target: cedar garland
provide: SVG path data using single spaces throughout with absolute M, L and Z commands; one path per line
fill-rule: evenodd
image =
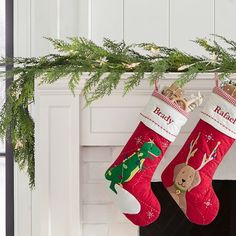
M 132 72 L 125 82 L 124 87 L 124 94 L 126 94 L 139 84 L 146 72 L 150 73 L 148 79 L 151 85 L 165 73 L 170 72 L 182 72 L 175 83 L 181 87 L 191 80 L 195 79 L 198 73 L 217 72 L 220 79 L 227 77 L 233 73 L 236 73 L 236 42 L 227 39 L 221 36 L 215 35 L 216 40 L 209 40 L 198 38 L 194 42 L 205 49 L 209 56 L 194 56 L 183 52 L 175 48 L 162 47 L 153 43 L 145 43 L 128 45 L 123 41 L 119 43 L 109 39 L 105 39 L 102 47 L 97 45 L 93 42 L 84 38 L 70 38 L 66 41 L 57 39 L 47 38 L 58 52 L 57 54 L 50 54 L 42 57 L 22 58 L 1 58 L 0 64 L 14 66 L 11 71 L 5 71 L 0 73 L 7 77 L 13 77 L 15 78 L 7 93 L 7 99 L 0 112 L 0 137 L 4 139 L 7 128 L 11 127 L 11 135 L 14 152 L 15 160 L 19 165 L 20 169 L 26 169 L 29 176 L 29 184 L 31 188 L 35 186 L 34 177 L 35 169 L 34 150 L 34 122 L 29 111 L 29 105 L 34 102 L 34 85 L 35 79 L 40 80 L 40 83 L 45 83 L 50 84 L 64 77 L 70 77 L 68 86 L 73 93 L 81 78 L 83 72 L 88 72 L 90 76 L 86 81 L 82 92 L 88 105 L 94 101 L 101 98 L 106 95 L 110 95 L 120 82 L 122 74 L 128 72 Z M 218 41 L 223 41 L 227 48 L 221 46 Z

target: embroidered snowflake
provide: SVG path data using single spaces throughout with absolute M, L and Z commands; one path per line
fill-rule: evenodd
M 212 205 L 211 201 L 209 200 L 208 200 L 204 202 L 204 204 L 206 207 L 207 208 Z
M 142 136 L 138 136 L 140 137 L 135 138 L 136 143 L 137 147 L 139 144 L 142 144 L 142 139 L 143 141 Z
M 207 140 L 207 142 L 211 141 L 215 141 L 214 140 L 212 133 L 210 134 L 206 134 L 205 136 Z
M 154 215 L 152 211 L 148 211 L 147 214 L 148 219 L 151 219 Z

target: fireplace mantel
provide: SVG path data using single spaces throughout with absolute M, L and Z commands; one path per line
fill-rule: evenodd
M 36 139 L 36 187 L 32 194 L 27 192 L 25 183 L 23 191 L 21 187 L 22 176 L 18 173 L 16 177 L 16 208 L 18 212 L 16 219 L 17 228 L 26 227 L 18 236 L 66 236 L 64 235 L 73 236 L 83 235 L 81 227 L 82 220 L 81 215 L 81 194 L 80 151 L 83 146 L 89 147 L 96 146 L 123 146 L 138 123 L 138 115 L 147 102 L 153 90 L 153 86 L 150 86 L 147 79 L 142 81 L 139 86 L 123 97 L 123 81 L 111 95 L 93 103 L 89 106 L 85 108 L 85 101 L 81 94 L 82 87 L 89 76 L 85 74 L 81 80 L 80 85 L 76 88 L 74 97 L 68 87 L 68 78 L 56 82 L 50 85 L 45 84 L 35 87 L 35 104 L 33 111 L 36 127 L 35 131 Z M 159 170 L 163 168 L 178 150 L 191 131 L 198 120 L 197 111 L 195 112 L 182 130 L 181 135 L 172 145 Z M 200 90 L 206 98 L 214 85 L 213 74 L 203 74 L 198 76 L 198 79 L 189 83 L 186 89 L 187 93 L 195 93 Z M 236 162 L 232 151 L 225 159 L 216 174 L 216 179 L 236 179 L 236 174 L 231 167 L 236 165 Z M 170 84 L 177 78 L 178 74 L 173 73 L 166 74 L 164 79 L 160 81 L 162 87 Z M 20 198 L 24 193 L 27 198 L 27 202 L 22 205 Z M 26 216 L 23 220 L 19 216 L 23 210 Z M 160 174 L 155 174 L 154 180 L 160 180 Z M 124 74 L 122 81 L 127 78 L 128 74 Z

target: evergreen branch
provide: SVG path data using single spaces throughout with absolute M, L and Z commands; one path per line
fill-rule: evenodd
M 217 72 L 221 79 L 236 72 L 236 42 L 228 39 L 222 36 L 216 35 L 217 42 L 199 38 L 194 41 L 207 52 L 210 56 L 194 56 L 181 51 L 175 48 L 164 47 L 153 43 L 144 43 L 127 45 L 124 41 L 120 42 L 116 42 L 105 38 L 103 46 L 99 46 L 90 40 L 83 38 L 70 38 L 66 41 L 58 39 L 47 38 L 58 52 L 54 54 L 49 54 L 42 57 L 22 58 L 23 57 L 9 58 L 0 58 L 0 66 L 13 65 L 12 70 L 0 72 L 1 76 L 5 74 L 6 78 L 14 77 L 14 80 L 7 92 L 7 98 L 0 112 L 0 138 L 4 138 L 7 130 L 10 130 L 11 139 L 14 151 L 15 160 L 19 165 L 20 169 L 24 169 L 28 172 L 30 186 L 34 187 L 34 122 L 29 111 L 29 107 L 34 101 L 34 83 L 36 78 L 42 83 L 50 84 L 65 77 L 69 77 L 68 87 L 74 93 L 83 73 L 88 72 L 89 76 L 85 83 L 82 92 L 86 99 L 87 105 L 96 100 L 100 99 L 106 95 L 110 95 L 120 82 L 123 73 L 127 72 L 131 72 L 130 76 L 124 80 L 124 94 L 126 94 L 140 84 L 143 79 L 146 72 L 150 73 L 147 79 L 153 84 L 156 80 L 162 78 L 164 73 L 171 72 L 182 72 L 176 82 L 177 85 L 181 87 L 190 81 L 196 78 L 198 73 Z M 221 41 L 228 46 L 226 48 L 221 45 Z
M 142 71 L 140 71 L 135 73 L 126 79 L 128 80 L 125 82 L 124 89 L 124 95 L 125 95 L 135 87 L 139 85 L 141 80 L 142 80 L 144 76 L 144 72 Z

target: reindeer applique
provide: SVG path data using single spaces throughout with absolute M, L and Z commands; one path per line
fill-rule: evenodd
M 181 164 L 177 165 L 174 170 L 174 176 L 173 181 L 174 181 L 173 185 L 167 188 L 167 189 L 173 198 L 185 214 L 186 214 L 187 207 L 186 200 L 186 192 L 190 192 L 190 191 L 201 183 L 201 177 L 199 173 L 199 172 L 204 166 L 215 158 L 217 149 L 220 144 L 220 142 L 218 142 L 208 157 L 206 153 L 203 156 L 201 164 L 197 169 L 195 169 L 191 166 L 188 163 L 191 157 L 192 159 L 198 150 L 198 148 L 193 149 L 196 144 L 201 134 L 199 131 L 198 135 L 195 140 L 192 140 L 190 144 L 189 152 L 186 159 L 186 162 Z

